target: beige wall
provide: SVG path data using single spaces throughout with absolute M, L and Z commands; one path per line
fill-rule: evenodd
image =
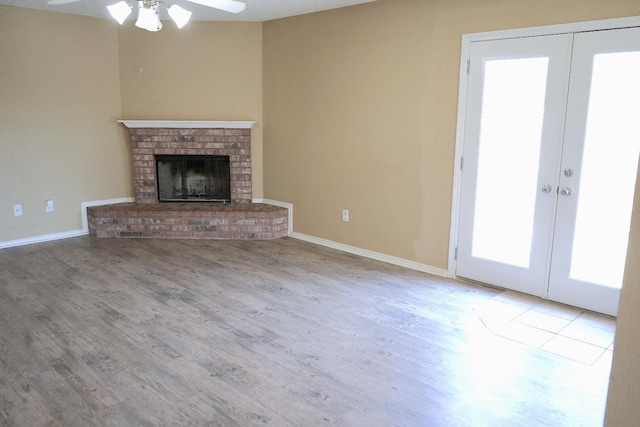
M 640 323 L 640 268 L 640 215 L 640 174 L 637 180 L 627 260 L 620 303 L 616 332 L 615 345 L 605 421 L 605 425 L 609 427 L 622 427 L 638 425 L 640 418 L 640 406 L 637 399 L 640 394 L 640 337 L 639 333 Z
M 636 0 L 514 0 L 492 1 L 460 0 L 381 0 L 364 5 L 268 22 L 264 24 L 265 176 L 266 197 L 294 203 L 294 231 L 446 269 L 449 236 L 461 37 L 465 33 L 639 15 L 640 5 Z M 351 222 L 341 222 L 341 209 L 350 209 Z
M 0 242 L 81 229 L 80 203 L 84 201 L 127 196 L 131 194 L 128 152 L 123 133 L 115 122 L 120 114 L 120 103 L 117 28 L 106 20 L 58 14 L 0 5 Z M 44 199 L 54 199 L 55 212 L 45 214 Z M 12 204 L 23 204 L 23 217 L 13 217 Z
M 262 23 L 242 23 L 193 21 L 179 31 L 172 22 L 165 22 L 162 31 L 154 33 L 141 30 L 132 25 L 124 25 L 119 32 L 122 115 L 126 119 L 193 120 L 257 120 L 252 133 L 253 198 L 263 198 L 262 143 L 263 134 L 262 93 Z

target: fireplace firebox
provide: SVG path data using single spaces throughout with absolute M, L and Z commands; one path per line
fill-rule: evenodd
M 217 202 L 226 203 L 231 201 L 230 194 L 230 161 L 229 156 L 211 155 L 156 155 L 156 169 L 158 202 L 183 202 L 188 201 L 199 202 Z

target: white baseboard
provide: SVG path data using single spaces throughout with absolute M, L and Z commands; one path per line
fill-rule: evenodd
M 27 245 L 31 244 L 40 243 L 57 240 L 81 236 L 88 234 L 81 230 L 75 230 L 71 231 L 37 236 L 27 238 L 8 241 L 0 242 L 0 249 Z
M 290 232 L 288 236 L 294 238 L 330 248 L 379 261 L 430 274 L 441 277 L 448 277 L 448 270 L 435 267 L 380 253 L 347 245 L 324 239 L 295 232 Z
M 276 200 L 266 199 L 253 199 L 253 203 L 263 203 L 281 207 L 287 208 L 289 217 L 288 225 L 289 227 L 288 236 L 300 240 L 326 247 L 380 261 L 418 271 L 441 277 L 449 277 L 448 270 L 431 266 L 384 254 L 343 244 L 328 240 L 296 232 L 293 231 L 293 204 Z
M 27 245 L 82 236 L 89 234 L 86 208 L 92 206 L 96 206 L 121 203 L 133 202 L 134 198 L 120 198 L 118 199 L 112 199 L 95 201 L 83 202 L 81 204 L 81 212 L 83 229 L 79 230 L 74 230 L 65 232 L 49 234 L 14 240 L 8 241 L 0 242 L 0 249 Z

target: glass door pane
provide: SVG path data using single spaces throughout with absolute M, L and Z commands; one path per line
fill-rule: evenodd
M 580 183 L 580 189 L 570 271 L 570 278 L 618 288 L 622 285 L 636 175 L 640 150 L 640 127 L 638 123 L 640 116 L 640 52 L 626 52 L 622 53 L 598 54 L 594 56 L 593 69 Z
M 541 142 L 549 57 L 512 59 L 486 61 L 481 119 L 474 221 L 472 243 L 472 256 L 517 266 L 528 268 L 530 264 Z

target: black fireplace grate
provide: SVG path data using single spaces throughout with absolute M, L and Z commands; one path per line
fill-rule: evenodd
M 163 202 L 183 202 L 187 201 L 202 202 L 230 202 L 230 166 L 229 156 L 209 155 L 156 155 L 156 171 L 158 194 L 158 201 Z

